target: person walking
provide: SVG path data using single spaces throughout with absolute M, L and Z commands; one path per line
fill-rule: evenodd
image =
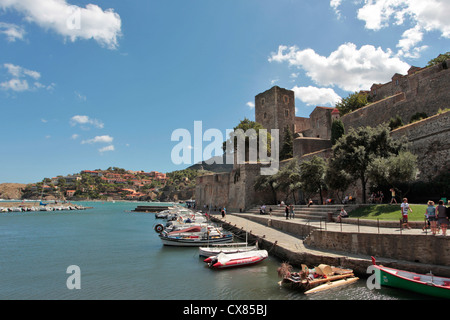
M 294 210 L 294 206 L 292 203 L 289 207 L 290 211 L 290 218 L 293 219 L 294 219 L 295 215 Z
M 285 214 L 286 220 L 289 219 L 289 207 L 287 204 L 285 207 Z
M 434 202 L 430 200 L 429 202 L 428 200 L 428 206 L 426 209 L 426 214 L 428 222 L 429 222 L 432 234 L 432 235 L 436 235 L 437 225 L 436 209 L 434 205 Z
M 412 212 L 412 208 L 409 206 L 407 198 L 403 198 L 403 201 L 401 205 L 402 219 L 402 226 L 406 226 L 409 229 L 411 229 L 408 222 L 408 211 Z
M 446 208 L 444 205 L 444 204 L 443 200 L 439 200 L 439 204 L 436 208 L 436 213 L 439 224 L 443 235 L 446 236 L 446 232 L 448 227 L 449 222 L 448 218 L 446 214 Z
M 391 199 L 390 204 L 393 204 L 395 202 L 397 204 L 395 189 L 393 188 L 390 189 L 391 195 Z

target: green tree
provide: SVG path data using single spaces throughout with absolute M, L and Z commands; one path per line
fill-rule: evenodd
M 368 170 L 373 161 L 378 158 L 387 158 L 398 153 L 407 146 L 405 139 L 393 140 L 390 135 L 390 131 L 386 125 L 381 125 L 375 128 L 367 127 L 362 127 L 355 129 L 351 129 L 348 134 L 344 135 L 333 147 L 332 163 L 336 170 L 343 170 L 351 176 L 354 181 L 360 180 L 363 194 L 363 203 L 366 203 L 366 185 L 369 177 Z
M 427 67 L 433 66 L 443 62 L 449 59 L 450 59 L 450 52 L 446 52 L 445 54 L 440 54 L 435 58 L 429 61 L 427 65 Z
M 325 182 L 328 188 L 336 192 L 336 196 L 341 203 L 345 196 L 345 192 L 350 186 L 354 180 L 345 170 L 339 169 L 334 164 L 332 160 L 330 160 L 327 166 L 325 176 Z
M 275 175 L 259 175 L 255 181 L 254 186 L 253 186 L 255 191 L 268 192 L 272 193 L 272 198 L 273 204 L 277 204 L 277 198 L 276 187 L 277 183 L 275 177 Z
M 312 194 L 319 193 L 320 199 L 320 203 L 323 203 L 322 190 L 326 189 L 325 181 L 326 163 L 324 159 L 317 156 L 315 156 L 309 161 L 303 161 L 300 165 L 300 182 L 302 185 L 302 189 L 304 192 Z
M 296 158 L 294 158 L 287 164 L 283 167 L 275 174 L 273 178 L 276 182 L 275 186 L 274 184 L 275 189 L 285 193 L 286 195 L 286 202 L 289 195 L 292 195 L 294 203 L 297 203 L 296 199 L 295 194 L 301 187 L 300 176 L 300 167 Z
M 332 122 L 331 131 L 331 139 L 332 145 L 334 145 L 340 137 L 344 135 L 345 133 L 345 129 L 342 120 L 338 119 Z
M 368 172 L 369 179 L 378 185 L 381 185 L 393 187 L 398 190 L 400 185 L 405 184 L 409 184 L 415 180 L 418 172 L 417 161 L 417 156 L 408 151 L 404 150 L 385 158 L 377 158 L 369 165 Z
M 341 116 L 354 111 L 367 105 L 368 104 L 367 95 L 367 94 L 360 92 L 356 92 L 352 94 L 351 94 L 347 97 L 342 99 L 339 103 L 336 104 L 336 108 L 338 109 Z
M 251 137 L 256 140 L 256 146 L 259 151 L 259 147 L 260 148 L 259 144 L 259 140 L 260 130 L 265 129 L 260 123 L 253 121 L 249 120 L 248 118 L 244 118 L 233 130 L 235 131 L 241 129 L 244 133 L 248 133 L 251 129 L 255 130 L 256 135 Z M 223 144 L 223 150 L 226 152 L 236 152 L 238 145 L 237 141 L 239 137 L 235 136 L 233 141 L 230 136 Z M 248 156 L 251 145 L 249 136 L 245 136 L 245 159 L 248 160 Z M 271 146 L 271 142 L 272 138 L 269 132 L 267 132 L 267 144 L 265 147 L 267 151 L 267 155 L 270 155 Z M 234 145 L 234 148 L 231 147 Z
M 279 161 L 289 159 L 293 157 L 293 134 L 288 125 L 285 129 L 285 134 L 280 152 Z

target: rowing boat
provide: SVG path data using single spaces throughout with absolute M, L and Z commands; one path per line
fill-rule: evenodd
M 408 271 L 385 267 L 381 265 L 377 265 L 374 257 L 372 257 L 372 262 L 375 269 L 375 275 L 377 283 L 386 286 L 402 289 L 436 297 L 450 299 L 450 278 L 440 277 L 434 275 L 430 272 L 429 274 L 420 274 Z

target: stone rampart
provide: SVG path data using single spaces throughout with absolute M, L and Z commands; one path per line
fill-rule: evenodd
M 392 137 L 395 139 L 405 136 L 411 144 L 410 149 L 418 158 L 418 165 L 420 172 L 419 179 L 426 182 L 444 170 L 448 169 L 450 156 L 450 111 L 413 123 L 392 131 Z

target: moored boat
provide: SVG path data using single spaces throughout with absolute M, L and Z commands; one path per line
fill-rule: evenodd
M 406 290 L 435 297 L 450 299 L 450 278 L 434 276 L 431 272 L 428 274 L 420 274 L 408 271 L 385 267 L 381 265 L 377 265 L 374 257 L 372 257 L 372 262 L 375 269 L 375 276 L 378 283 L 382 285 Z
M 302 269 L 298 272 L 292 272 L 292 266 L 284 262 L 278 269 L 278 274 L 282 279 L 279 283 L 279 285 L 288 285 L 293 288 L 301 290 L 306 294 L 312 293 L 329 289 L 343 285 L 352 283 L 358 280 L 358 278 L 354 276 L 353 270 L 330 266 L 328 265 L 322 264 L 310 270 L 306 265 L 302 264 Z M 340 281 L 345 280 L 347 281 Z
M 211 267 L 220 269 L 252 265 L 262 261 L 268 257 L 268 252 L 265 250 L 254 250 L 252 251 L 242 252 L 229 254 L 223 253 L 218 254 L 220 255 L 208 257 L 204 261 Z
M 246 241 L 241 243 L 231 243 L 211 245 L 212 246 L 199 247 L 199 256 L 203 257 L 207 257 L 219 255 L 221 253 L 225 253 L 227 254 L 244 252 L 258 250 L 257 244 L 253 245 L 249 245 Z
M 209 244 L 224 243 L 233 242 L 233 235 L 232 233 L 221 230 L 214 226 L 209 225 L 207 226 L 194 226 L 179 230 L 171 232 L 163 231 L 159 234 L 161 240 L 164 245 L 175 246 L 204 246 Z

